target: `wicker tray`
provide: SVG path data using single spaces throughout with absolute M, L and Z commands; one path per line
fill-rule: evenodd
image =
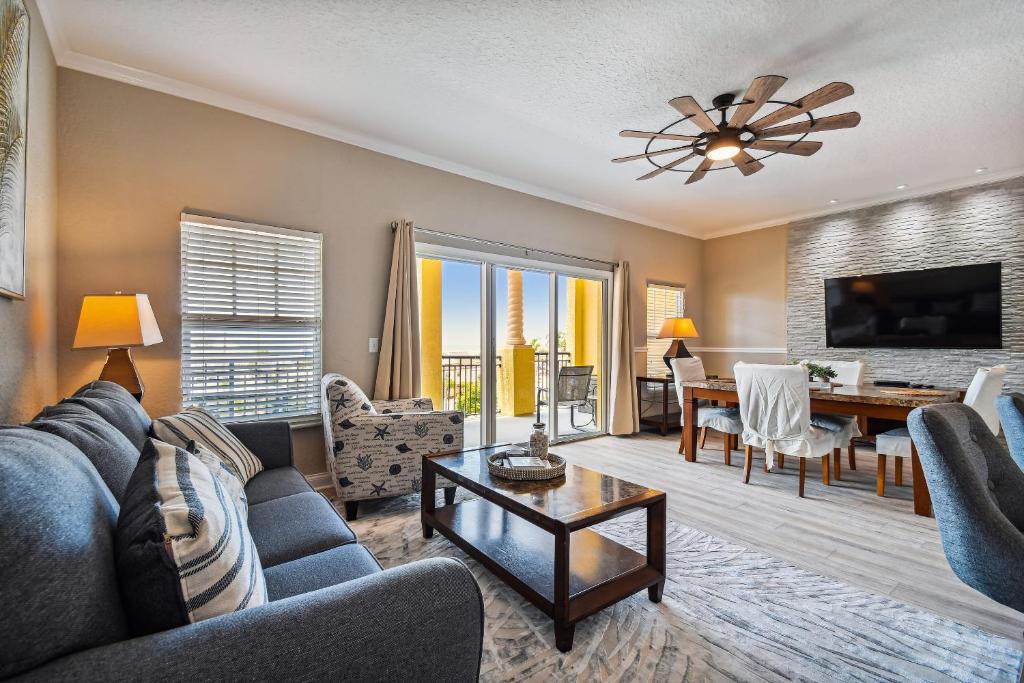
M 492 476 L 519 481 L 534 481 L 554 479 L 564 475 L 566 464 L 563 458 L 554 454 L 548 453 L 549 467 L 522 467 L 512 468 L 501 464 L 505 457 L 506 453 L 497 453 L 488 457 L 488 468 Z

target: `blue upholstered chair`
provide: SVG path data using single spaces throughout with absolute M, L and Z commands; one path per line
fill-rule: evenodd
M 1018 393 L 999 396 L 996 401 L 1000 421 L 1012 456 L 1020 468 L 1024 471 L 1024 394 Z
M 909 432 L 917 447 L 931 496 L 945 554 L 952 569 L 962 581 L 991 598 L 1024 613 L 1024 585 L 1020 574 L 1024 561 L 1024 474 L 981 416 L 972 407 L 952 402 L 915 409 L 908 417 Z

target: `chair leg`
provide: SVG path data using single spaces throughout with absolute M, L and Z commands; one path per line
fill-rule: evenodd
M 784 469 L 784 458 L 785 458 L 784 454 L 778 453 L 776 455 L 776 462 L 779 468 L 780 469 Z
M 799 497 L 803 498 L 804 496 L 805 481 L 806 471 L 806 458 L 799 458 Z
M 848 447 L 848 463 L 850 470 L 856 470 L 856 465 L 855 448 L 852 439 Z
M 445 505 L 452 505 L 454 502 L 457 489 L 456 485 L 450 487 L 444 487 L 444 495 Z
M 730 434 L 723 433 L 723 445 L 724 461 L 726 466 L 731 466 L 731 452 L 732 440 Z
M 841 481 L 841 463 L 842 449 L 834 447 L 833 452 L 832 477 L 837 481 Z
M 707 433 L 707 427 L 701 427 L 700 430 L 698 447 L 702 450 L 705 446 L 705 444 Z
M 877 477 L 876 492 L 879 497 L 884 497 L 885 493 L 886 458 L 886 455 L 882 454 L 878 454 L 877 459 Z
M 745 456 L 743 473 L 744 483 L 748 485 L 750 476 L 752 462 L 753 448 L 749 445 L 745 445 Z
M 903 457 L 899 456 L 895 456 L 894 461 L 894 482 L 896 486 L 903 486 Z
M 345 513 L 347 521 L 356 521 L 358 514 L 358 509 L 359 501 L 345 501 Z
M 678 451 L 679 454 L 684 454 L 685 452 L 686 428 L 685 430 L 685 426 L 681 431 L 680 441 Z
M 825 486 L 830 486 L 830 459 L 828 454 L 821 457 L 822 467 L 822 481 Z

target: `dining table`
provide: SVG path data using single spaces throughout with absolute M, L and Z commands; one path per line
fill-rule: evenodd
M 825 389 L 810 389 L 810 409 L 814 412 L 853 415 L 866 418 L 878 418 L 905 422 L 909 413 L 916 408 L 934 404 L 960 401 L 964 392 L 959 388 L 937 387 L 921 390 L 873 385 L 834 385 Z M 683 400 L 684 422 L 681 450 L 687 462 L 696 462 L 698 435 L 698 402 L 704 399 L 737 406 L 739 401 L 735 380 L 726 378 L 700 380 L 682 382 L 684 395 Z M 913 507 L 916 515 L 931 516 L 932 510 L 930 495 L 916 448 L 912 441 L 912 469 Z

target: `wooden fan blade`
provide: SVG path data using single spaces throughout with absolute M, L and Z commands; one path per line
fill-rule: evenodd
M 734 157 L 733 161 L 736 167 L 744 176 L 748 176 L 760 170 L 764 167 L 762 163 L 749 155 L 748 153 L 742 151 Z
M 822 142 L 810 141 L 804 141 L 794 142 L 778 140 L 762 140 L 758 139 L 747 144 L 748 148 L 766 151 L 777 152 L 805 156 L 809 156 L 817 152 L 822 146 Z
M 749 124 L 748 127 L 756 131 L 784 121 L 811 110 L 854 94 L 854 88 L 848 84 L 840 82 L 833 82 L 801 98 L 792 104 L 784 106 L 777 110 Z
M 698 136 L 669 133 L 660 133 L 629 130 L 622 130 L 619 135 L 622 137 L 631 138 L 658 139 L 685 141 L 690 141 L 697 140 Z
M 705 159 L 690 175 L 684 184 L 690 184 L 699 181 L 705 176 L 707 171 L 711 168 L 714 162 L 710 159 L 705 158 Z
M 642 159 L 663 154 L 685 151 L 691 149 L 692 145 L 685 146 L 660 150 L 629 156 L 612 159 L 612 163 L 619 163 Z
M 769 128 L 761 130 L 757 133 L 758 138 L 764 138 L 850 128 L 856 127 L 860 122 L 861 118 L 858 112 L 851 112 L 825 117 L 811 121 L 806 121 Z
M 784 76 L 760 76 L 754 79 L 743 97 L 746 103 L 738 106 L 733 112 L 728 122 L 728 126 L 734 128 L 742 128 L 747 122 L 772 96 L 787 80 Z
M 703 110 L 694 98 L 690 96 L 683 96 L 672 99 L 669 104 L 674 107 L 677 111 L 685 116 L 704 131 L 710 133 L 718 132 L 719 129 L 709 116 Z
M 697 155 L 693 153 L 687 155 L 654 170 L 636 179 L 639 180 L 646 180 L 657 176 L 666 171 L 676 167 Z

